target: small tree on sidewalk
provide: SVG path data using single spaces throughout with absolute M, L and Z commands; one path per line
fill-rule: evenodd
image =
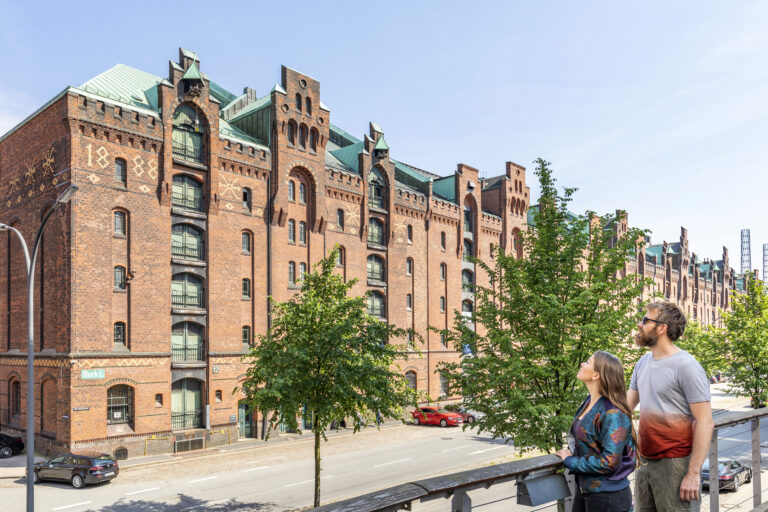
M 728 365 L 727 373 L 730 380 L 730 391 L 751 397 L 751 407 L 757 408 L 764 404 L 768 396 L 768 292 L 764 284 L 750 272 L 746 276 L 746 293 L 733 293 L 731 299 L 731 311 L 722 311 L 723 328 L 715 339 L 716 351 L 725 355 Z
M 575 189 L 566 188 L 563 196 L 559 194 L 547 162 L 538 159 L 536 171 L 542 192 L 538 207 L 533 212 L 534 222 L 522 236 L 524 258 L 498 251 L 495 256 L 495 266 L 477 262 L 490 276 L 491 286 L 476 288 L 473 320 L 478 329 L 472 330 L 461 314 L 457 314 L 454 330 L 446 333 L 461 355 L 461 362 L 443 365 L 452 392 L 463 395 L 466 407 L 486 413 L 477 426 L 497 437 L 511 436 L 518 447 L 548 450 L 562 447 L 574 413 L 587 392 L 576 378 L 579 366 L 597 350 L 607 350 L 621 357 L 630 372 L 637 353 L 631 335 L 639 318 L 638 300 L 646 283 L 635 274 L 625 274 L 627 257 L 635 254 L 645 232 L 633 228 L 619 234 L 613 227 L 622 219 L 609 216 L 598 218 L 591 214 L 575 215 L 567 210 Z
M 250 365 L 241 388 L 252 405 L 262 411 L 274 411 L 269 421 L 270 431 L 283 422 L 293 430 L 301 431 L 297 417 L 307 415 L 311 420 L 314 442 L 315 475 L 314 506 L 320 506 L 320 440 L 327 440 L 325 432 L 332 422 L 349 417 L 356 432 L 374 417 L 402 417 L 404 406 L 416 405 L 416 392 L 410 389 L 405 378 L 394 366 L 396 360 L 406 358 L 411 345 L 391 343 L 398 338 L 405 338 L 408 332 L 368 315 L 366 297 L 348 295 L 356 280 L 345 281 L 334 269 L 338 253 L 338 247 L 331 254 L 316 265 L 311 273 L 305 275 L 300 292 L 289 301 L 275 304 L 272 327 L 262 336 L 246 358 Z

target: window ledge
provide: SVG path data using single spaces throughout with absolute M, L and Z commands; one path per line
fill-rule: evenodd
M 171 263 L 181 265 L 201 267 L 206 267 L 207 263 L 202 260 L 190 260 L 172 257 L 171 259 Z
M 176 215 L 184 216 L 201 219 L 207 219 L 207 215 L 205 212 L 201 212 L 193 210 L 189 210 L 176 206 L 171 206 L 171 212 Z
M 367 245 L 369 249 L 379 250 L 381 251 L 385 251 L 387 250 L 386 246 L 377 244 L 368 241 Z
M 245 301 L 249 302 L 253 299 L 250 297 L 241 297 L 241 301 Z
M 114 234 L 113 232 L 113 238 L 118 239 L 122 239 L 124 240 L 128 238 L 127 235 L 123 234 Z
M 250 251 L 242 251 L 241 254 L 244 255 L 248 255 L 248 256 L 252 255 L 252 252 Z
M 203 308 L 192 308 L 176 307 L 172 307 L 172 314 L 181 315 L 204 315 L 208 312 Z
M 174 163 L 201 170 L 208 170 L 208 165 L 204 164 L 204 163 L 181 159 L 173 156 L 173 163 Z
M 113 292 L 116 293 L 127 293 L 127 289 L 113 288 Z
M 369 210 L 374 212 L 383 214 L 387 214 L 389 213 L 388 210 L 384 209 L 385 208 L 373 206 L 369 204 Z
M 387 283 L 385 281 L 373 279 L 367 279 L 367 285 L 372 287 L 385 288 L 387 287 Z
M 300 290 L 301 288 L 301 286 L 296 284 L 289 284 L 288 287 L 288 289 L 293 290 Z

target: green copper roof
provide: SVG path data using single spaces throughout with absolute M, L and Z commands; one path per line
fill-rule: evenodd
M 165 80 L 162 78 L 122 64 L 118 64 L 79 86 L 83 90 L 105 98 L 111 99 L 158 111 L 157 94 L 157 85 Z
M 234 94 L 228 91 L 218 84 L 212 81 L 209 84 L 210 95 L 216 99 L 222 106 L 222 111 L 225 107 L 224 106 L 229 104 L 237 98 Z
M 661 258 L 663 250 L 663 245 L 652 245 L 645 248 L 645 252 L 646 256 L 651 256 L 655 258 L 657 265 L 661 263 Z
M 377 141 L 373 149 L 376 150 L 389 150 L 389 147 L 386 143 L 384 139 L 383 134 Z
M 202 77 L 198 68 L 195 61 L 190 66 L 186 71 L 182 77 L 182 79 L 187 79 L 202 80 Z
M 364 144 L 362 141 L 357 143 L 337 149 L 331 152 L 334 157 L 347 166 L 355 173 L 359 173 L 358 166 L 358 154 L 364 150 Z
M 181 48 L 182 54 L 184 56 L 188 58 L 190 58 L 196 61 L 199 61 L 199 58 L 195 52 Z
M 433 193 L 447 200 L 456 203 L 455 184 L 455 175 L 451 175 L 434 181 L 433 186 Z
M 271 104 L 271 95 L 265 95 L 264 97 L 260 98 L 253 102 L 248 105 L 235 115 L 230 121 L 233 121 L 244 117 Z
M 361 142 L 360 140 L 332 123 L 331 122 L 329 126 L 331 131 L 337 134 L 343 139 L 350 144 Z

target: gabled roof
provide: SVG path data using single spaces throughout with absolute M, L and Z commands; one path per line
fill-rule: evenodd
M 182 80 L 187 79 L 198 80 L 202 80 L 201 74 L 196 64 L 196 62 L 192 62 L 189 68 L 187 69 L 182 77 Z
M 451 202 L 456 203 L 455 179 L 455 175 L 451 175 L 435 180 L 433 184 L 433 193 Z
M 157 85 L 162 82 L 167 82 L 162 78 L 122 64 L 118 64 L 79 86 L 78 88 L 95 95 L 152 110 L 159 111 L 158 104 Z
M 232 125 L 222 118 L 219 118 L 219 132 L 222 137 L 236 140 L 258 148 L 264 150 L 269 151 L 269 148 L 261 141 L 247 134 L 233 125 Z
M 500 187 L 506 178 L 506 175 L 502 175 L 490 178 L 483 180 L 485 185 L 484 184 L 483 190 L 485 190 Z
M 384 139 L 383 134 L 377 141 L 373 149 L 376 150 L 389 150 L 389 147 L 386 143 Z
M 209 83 L 209 87 L 210 95 L 214 97 L 222 105 L 220 110 L 224 110 L 225 106 L 237 99 L 237 96 L 230 92 L 225 89 L 221 86 L 212 81 Z
M 358 154 L 364 150 L 364 143 L 361 141 L 354 144 L 342 147 L 331 152 L 332 155 L 342 163 L 348 167 L 354 173 L 359 174 L 358 163 Z
M 263 108 L 271 104 L 271 95 L 266 95 L 249 104 L 229 120 L 232 121 L 243 118 L 254 112 Z

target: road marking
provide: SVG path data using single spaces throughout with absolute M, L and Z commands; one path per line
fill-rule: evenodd
M 161 488 L 154 487 L 156 488 L 152 488 L 136 491 L 131 492 L 124 494 L 127 496 L 134 495 L 146 492 L 155 491 L 153 490 L 158 490 Z
M 207 477 L 190 481 L 189 483 L 195 483 L 210 480 L 218 478 L 218 476 L 211 476 Z
M 380 467 L 388 465 L 411 460 L 410 458 L 404 458 L 406 459 L 402 459 L 385 463 L 384 463 L 372 466 L 374 467 Z
M 303 484 L 307 483 L 314 482 L 314 479 L 309 479 L 311 480 L 307 480 L 290 484 L 285 485 L 284 487 L 286 488 Z M 321 477 L 321 480 L 331 478 L 335 475 L 327 475 L 329 476 Z
M 258 466 L 260 467 L 256 467 L 244 470 L 243 472 L 249 472 L 261 470 L 269 468 L 271 466 Z
M 441 452 L 448 452 L 465 448 L 466 448 L 472 445 L 462 445 L 457 447 L 441 450 Z
M 479 454 L 495 450 L 502 449 L 508 447 L 505 445 L 501 446 L 499 446 L 482 450 L 471 452 L 468 455 Z
M 81 502 L 65 506 L 58 507 L 51 510 L 56 511 L 57 511 L 71 508 L 89 504 L 93 502 L 89 501 L 84 501 L 86 502 Z

